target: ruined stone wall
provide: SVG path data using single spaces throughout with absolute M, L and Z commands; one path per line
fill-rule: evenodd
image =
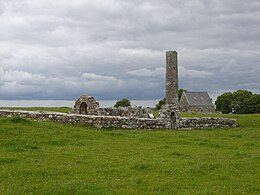
M 211 114 L 215 113 L 215 110 L 214 106 L 194 106 L 186 105 L 188 106 L 183 105 L 179 107 L 181 108 L 179 109 L 183 112 L 192 113 L 198 113 Z
M 131 117 L 107 116 L 82 115 L 80 114 L 71 114 L 48 112 L 36 112 L 22 111 L 4 110 L 0 110 L 0 117 L 20 117 L 36 121 L 50 121 L 63 123 L 76 124 L 83 124 L 100 128 L 107 128 L 109 127 L 133 129 L 170 129 L 170 121 L 163 119 L 154 119 Z M 180 118 L 179 123 L 179 129 L 190 129 L 197 128 L 195 129 L 216 128 L 222 128 L 233 127 L 237 126 L 237 122 L 233 119 L 217 118 L 209 118 L 203 117 L 205 118 Z
M 139 107 L 122 107 L 118 108 L 98 108 L 96 109 L 98 117 L 99 116 L 114 116 L 131 117 L 145 118 L 149 118 L 149 114 L 153 113 L 151 109 Z
M 130 117 L 149 118 L 148 114 L 152 114 L 152 110 L 147 108 L 139 107 L 129 107 L 109 108 L 100 108 L 98 103 L 93 96 L 83 95 L 81 95 L 75 102 L 75 104 L 72 112 L 70 113 L 77 114 L 91 115 L 104 116 L 115 116 Z
M 72 112 L 76 114 L 82 114 L 97 115 L 97 108 L 99 108 L 99 104 L 94 98 L 94 97 L 86 95 L 81 95 L 75 102 L 75 104 Z
M 187 111 L 185 112 L 192 113 L 201 113 L 210 114 L 215 113 L 215 109 L 214 106 L 189 106 L 188 108 L 187 106 Z
M 182 129 L 197 129 L 220 128 L 224 128 L 235 127 L 238 125 L 236 120 L 235 119 L 221 118 L 203 117 L 201 118 L 182 118 L 180 119 L 179 128 Z
M 0 117 L 20 117 L 36 121 L 51 121 L 63 123 L 78 124 L 84 124 L 95 127 L 100 128 L 106 128 L 113 127 L 117 128 L 138 129 L 167 129 L 167 123 L 163 120 L 159 120 L 144 118 L 130 117 L 108 116 L 83 115 L 81 114 L 67 114 L 63 113 L 45 112 L 40 112 L 20 111 L 4 110 L 0 110 Z
M 186 97 L 183 95 L 182 95 L 179 102 L 179 108 L 180 112 L 188 112 L 189 110 L 189 104 Z

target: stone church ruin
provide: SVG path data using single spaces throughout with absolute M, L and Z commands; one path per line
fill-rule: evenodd
M 94 98 L 94 97 L 89 96 L 85 95 L 81 95 L 76 101 L 74 106 L 73 113 L 78 114 L 98 115 L 97 114 L 97 108 L 99 108 L 99 104 Z
M 152 110 L 147 108 L 138 107 L 132 108 L 133 107 L 119 108 L 100 108 L 98 102 L 92 97 L 87 95 L 83 95 L 78 98 L 75 103 L 72 113 L 77 114 L 82 114 L 90 116 L 99 116 L 107 119 L 107 117 L 127 117 L 122 121 L 129 121 L 129 124 L 125 125 L 121 125 L 120 127 L 131 128 L 141 128 L 156 129 L 160 128 L 167 129 L 181 129 L 200 128 L 204 128 L 225 127 L 234 126 L 236 125 L 236 121 L 228 119 L 224 119 L 200 118 L 195 118 L 191 119 L 180 118 L 179 112 L 178 91 L 178 57 L 176 51 L 167 51 L 166 54 L 166 104 L 160 109 L 158 118 L 156 119 L 153 117 Z M 113 124 L 118 123 L 114 121 L 116 121 L 120 118 L 115 119 L 110 118 Z M 142 121 L 140 125 L 136 120 Z
M 237 121 L 233 119 L 204 117 L 200 118 L 182 118 L 179 113 L 178 96 L 178 57 L 176 51 L 166 51 L 166 104 L 161 107 L 158 118 L 154 118 L 152 114 L 152 109 L 140 107 L 112 108 L 100 108 L 99 104 L 94 97 L 86 95 L 81 95 L 75 102 L 73 110 L 70 114 L 49 112 L 36 112 L 22 111 L 0 110 L 0 117 L 21 117 L 38 121 L 52 121 L 64 123 L 89 125 L 100 128 L 112 128 L 139 129 L 190 129 L 197 128 L 195 129 L 214 128 L 225 128 L 237 126 Z
M 104 116 L 114 116 L 129 117 L 146 118 L 150 118 L 150 114 L 152 113 L 152 110 L 148 108 L 138 107 L 129 107 L 109 108 L 101 108 L 100 109 L 99 104 L 94 98 L 94 97 L 86 95 L 81 95 L 76 101 L 72 112 L 70 113 L 79 114 L 89 115 Z

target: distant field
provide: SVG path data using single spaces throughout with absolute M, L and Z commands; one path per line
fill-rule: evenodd
M 28 108 L 22 107 L 0 107 L 0 109 L 18 110 L 34 111 L 45 111 L 58 112 L 69 113 L 72 109 L 73 108 L 67 107 L 26 107 Z
M 0 118 L 0 146 L 1 150 L 0 161 L 0 194 L 260 194 L 260 114 L 254 115 L 222 115 L 238 119 L 239 127 L 227 129 L 180 131 L 161 130 L 159 131 L 98 129 L 91 127 L 45 122 L 34 122 L 19 118 Z
M 220 117 L 224 118 L 222 117 L 229 118 L 237 118 L 237 115 L 223 114 L 207 114 L 191 113 L 187 113 L 184 112 L 180 113 L 180 116 L 183 117 Z M 159 113 L 159 111 L 154 111 L 153 113 L 156 118 L 158 117 Z

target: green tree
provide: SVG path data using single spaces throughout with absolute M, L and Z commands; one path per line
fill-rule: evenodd
M 157 110 L 161 109 L 162 105 L 166 104 L 166 98 L 160 100 L 159 101 L 156 105 L 156 109 L 159 109 Z
M 233 100 L 233 94 L 231 92 L 227 92 L 217 97 L 217 100 L 215 101 L 216 109 L 217 111 L 221 111 L 223 113 L 228 113 L 232 112 L 232 106 L 231 104 Z
M 233 93 L 233 100 L 231 104 L 231 105 L 235 110 L 236 113 L 241 114 L 246 114 L 251 113 L 250 108 L 250 100 L 252 95 L 253 95 L 251 91 L 243 90 L 238 90 Z
M 250 97 L 249 102 L 249 110 L 250 112 L 248 113 L 260 113 L 260 94 L 254 94 Z
M 118 100 L 114 106 L 115 107 L 126 107 L 131 106 L 131 104 L 129 100 L 127 99 L 121 99 L 123 100 Z
M 254 94 L 250 91 L 244 90 L 238 90 L 234 92 L 233 93 L 229 92 L 223 94 L 217 97 L 217 99 L 215 103 L 217 111 L 221 111 L 223 113 L 229 113 L 233 111 L 234 111 L 239 114 L 245 114 L 260 113 L 260 95 L 258 94 Z

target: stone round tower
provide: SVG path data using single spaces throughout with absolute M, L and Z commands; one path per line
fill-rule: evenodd
M 178 59 L 177 52 L 175 51 L 167 51 L 166 54 L 166 104 L 162 106 L 162 107 L 159 113 L 159 118 L 162 118 L 168 120 L 168 125 L 170 129 L 178 129 L 179 123 L 179 119 L 178 98 Z

